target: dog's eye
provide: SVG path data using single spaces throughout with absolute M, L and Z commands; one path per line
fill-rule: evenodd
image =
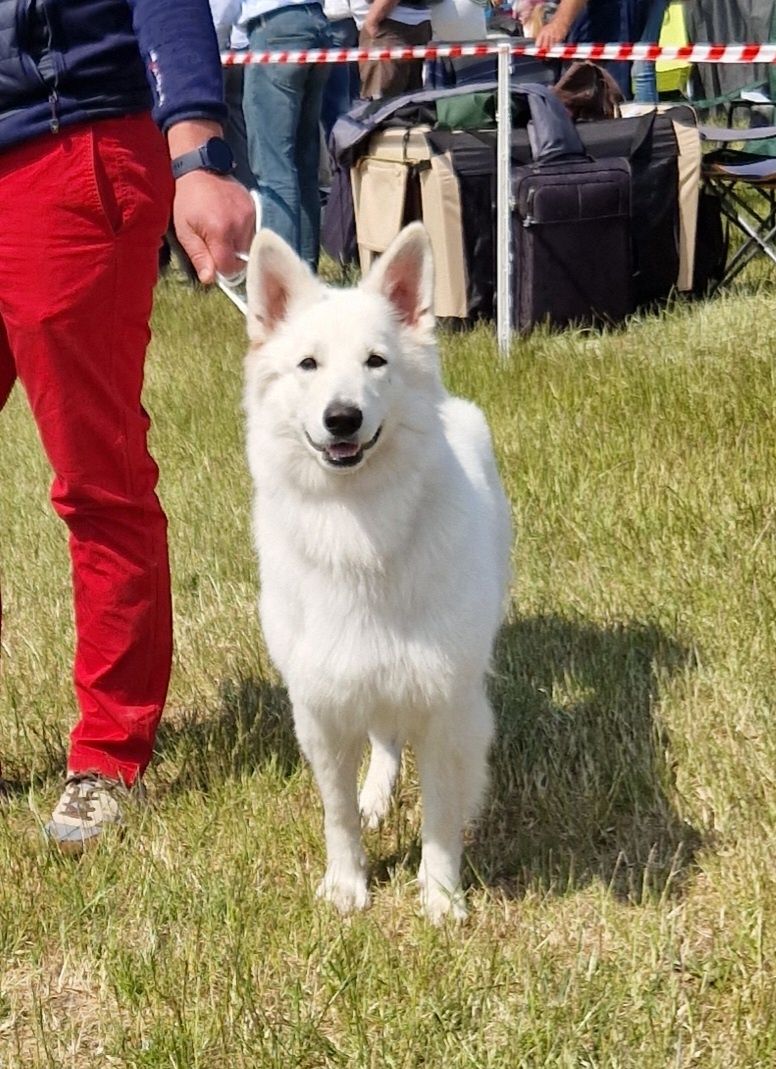
M 374 353 L 369 355 L 365 365 L 370 368 L 379 368 L 384 366 L 388 363 L 386 359 L 378 354 Z
M 298 368 L 304 371 L 313 371 L 317 369 L 318 365 L 314 357 L 306 357 L 298 363 Z

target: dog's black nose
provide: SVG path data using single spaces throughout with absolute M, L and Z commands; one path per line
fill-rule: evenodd
M 333 435 L 341 437 L 348 437 L 355 434 L 362 425 L 363 415 L 360 409 L 356 406 L 340 402 L 333 402 L 326 407 L 323 416 L 323 422 L 327 430 Z

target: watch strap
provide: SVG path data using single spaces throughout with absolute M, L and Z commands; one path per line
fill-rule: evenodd
M 194 170 L 202 169 L 220 175 L 228 175 L 234 170 L 235 164 L 234 157 L 228 144 L 223 138 L 213 137 L 197 148 L 182 154 L 171 161 L 171 165 L 173 177 L 177 179 Z
M 204 146 L 199 146 L 198 148 L 185 153 L 172 160 L 171 164 L 173 177 L 177 179 L 194 170 L 205 167 Z

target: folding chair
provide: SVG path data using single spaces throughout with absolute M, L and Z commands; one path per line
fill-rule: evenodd
M 776 138 L 776 126 L 736 129 L 702 125 L 699 129 L 701 140 L 722 146 L 704 155 L 702 163 L 702 177 L 705 185 L 719 197 L 722 214 L 744 235 L 744 241 L 726 266 L 723 276 L 714 288 L 730 283 L 758 252 L 762 252 L 776 265 L 776 158 L 756 151 L 729 148 L 730 144 L 769 141 Z M 776 152 L 776 139 L 773 143 Z

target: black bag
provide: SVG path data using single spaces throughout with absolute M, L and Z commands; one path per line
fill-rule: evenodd
M 355 218 L 350 171 L 349 167 L 337 162 L 331 153 L 331 185 L 322 215 L 321 226 L 321 247 L 331 258 L 343 266 L 356 263 L 358 258 Z
M 678 148 L 671 116 L 652 112 L 644 116 L 579 123 L 575 128 L 578 139 L 576 152 L 598 161 L 627 158 L 631 172 L 631 259 L 633 304 L 637 306 L 666 299 L 676 284 L 679 268 Z M 494 130 L 466 131 L 436 130 L 430 130 L 427 137 L 436 152 L 449 153 L 461 189 L 463 242 L 467 269 L 469 318 L 493 316 L 495 267 L 496 134 Z M 528 165 L 533 159 L 527 128 L 514 128 L 511 135 L 512 166 Z M 513 107 L 516 124 L 527 120 L 525 101 L 518 105 L 514 94 Z
M 624 157 L 628 159 L 631 171 L 632 250 L 633 256 L 633 298 L 638 307 L 665 300 L 675 287 L 679 271 L 679 242 L 678 149 L 671 116 L 651 111 L 640 117 L 614 119 L 581 124 L 577 127 L 588 155 L 597 160 Z
M 570 324 L 611 323 L 621 320 L 633 309 L 630 223 L 631 177 L 627 159 L 591 160 L 586 154 L 577 129 L 556 98 L 530 92 L 531 124 L 529 131 L 533 163 L 512 170 L 514 277 L 514 326 L 523 332 L 544 321 L 559 328 Z
M 729 233 L 723 222 L 720 196 L 707 187 L 702 187 L 699 194 L 692 296 L 704 297 L 714 292 L 725 276 L 729 247 Z
M 530 119 L 530 127 L 512 130 L 513 193 L 516 205 L 513 221 L 514 322 L 521 331 L 545 319 L 556 325 L 572 322 L 607 322 L 619 320 L 633 308 L 630 202 L 630 170 L 626 159 L 591 160 L 582 137 L 587 127 L 602 124 L 573 124 L 557 98 L 543 86 L 513 87 L 514 114 L 517 121 Z M 449 152 L 461 191 L 463 242 L 467 273 L 467 306 L 470 320 L 493 317 L 495 304 L 495 280 L 496 136 L 494 131 L 431 131 L 426 137 L 437 152 Z
M 427 61 L 425 71 L 425 88 L 442 89 L 497 81 L 497 55 L 448 58 L 444 57 Z M 521 81 L 553 85 L 558 77 L 558 61 L 540 59 L 528 56 L 512 56 L 510 60 L 510 79 L 515 82 Z
M 543 322 L 559 327 L 571 324 L 604 324 L 620 322 L 633 308 L 630 236 L 630 169 L 625 159 L 592 161 L 577 157 L 554 163 L 537 162 L 513 171 L 514 323 L 521 332 Z

